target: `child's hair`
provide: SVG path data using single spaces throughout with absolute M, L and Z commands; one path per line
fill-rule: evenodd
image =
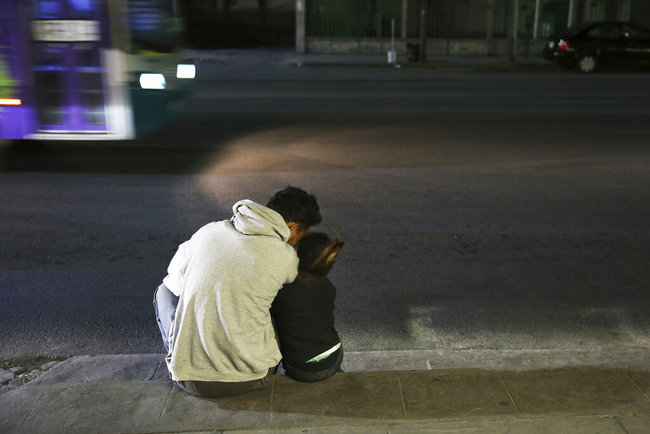
M 326 234 L 321 232 L 313 232 L 309 233 L 302 238 L 298 244 L 297 249 L 297 253 L 299 260 L 299 271 L 318 277 L 322 277 L 326 276 L 332 267 L 341 249 L 345 243 L 341 241 L 335 231 L 331 230 L 333 235 L 333 239 Z

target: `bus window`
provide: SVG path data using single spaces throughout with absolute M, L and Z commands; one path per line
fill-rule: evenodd
M 95 12 L 100 5 L 100 0 L 68 0 L 64 3 L 59 0 L 34 0 L 34 5 L 36 16 L 40 19 L 52 19 L 59 18 L 65 14 L 70 17 L 76 19 L 89 19 L 93 18 Z
M 90 43 L 80 43 L 75 45 L 75 53 L 77 68 L 77 76 L 79 79 L 79 101 L 82 108 L 83 124 L 97 126 L 105 124 L 104 99 L 102 76 L 103 71 L 101 67 L 100 54 L 98 47 L 94 44 Z
M 180 27 L 176 18 L 175 8 L 173 0 L 128 0 L 128 25 L 131 35 L 131 53 L 136 54 L 170 53 L 178 50 L 180 43 Z
M 33 64 L 35 105 L 41 132 L 69 131 L 84 132 L 106 130 L 103 76 L 105 72 L 100 55 L 100 49 L 108 43 L 102 40 L 101 28 L 104 17 L 105 3 L 98 0 L 34 0 L 34 19 L 30 21 Z
M 52 19 L 60 17 L 62 13 L 61 9 L 61 3 L 57 0 L 42 0 L 34 2 L 35 14 L 37 18 L 42 19 Z
M 33 69 L 35 78 L 36 85 L 35 89 L 37 102 L 36 107 L 41 125 L 62 125 L 68 113 L 68 107 L 64 102 L 66 83 L 67 67 L 60 59 L 65 56 L 65 45 L 61 43 L 57 44 L 52 43 L 47 45 L 41 44 L 35 45 L 33 49 L 34 63 Z

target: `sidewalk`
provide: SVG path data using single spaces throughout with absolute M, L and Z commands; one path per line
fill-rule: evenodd
M 647 362 L 647 351 L 641 350 L 638 354 L 630 353 L 625 357 L 633 362 L 624 367 L 611 367 L 607 362 L 592 366 L 572 366 L 571 358 L 561 363 L 568 366 L 534 370 L 520 354 L 505 354 L 505 367 L 518 366 L 523 369 L 490 370 L 491 363 L 485 364 L 485 368 L 400 370 L 352 372 L 348 370 L 363 366 L 364 353 L 351 353 L 345 371 L 322 383 L 308 384 L 296 382 L 285 376 L 275 376 L 267 389 L 242 396 L 216 399 L 199 399 L 178 390 L 169 380 L 163 357 L 158 354 L 130 355 L 80 356 L 61 362 L 27 385 L 0 396 L 0 432 L 84 433 L 89 432 L 175 432 L 248 431 L 352 433 L 373 432 L 448 432 L 650 433 L 650 367 Z M 377 360 L 391 356 L 385 352 L 373 354 Z
M 231 49 L 209 50 L 193 50 L 188 52 L 188 56 L 194 60 L 199 66 L 207 64 L 238 65 L 246 65 L 261 64 L 269 66 L 279 65 L 303 67 L 368 67 L 405 68 L 434 68 L 432 69 L 463 67 L 496 69 L 531 68 L 536 70 L 543 69 L 555 68 L 554 64 L 543 59 L 541 54 L 517 57 L 512 61 L 504 56 L 429 56 L 426 62 L 409 62 L 404 54 L 398 54 L 395 63 L 388 63 L 387 53 L 377 54 L 351 54 L 297 53 L 288 49 Z

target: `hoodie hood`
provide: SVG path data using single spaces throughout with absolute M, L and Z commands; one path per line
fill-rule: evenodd
M 231 221 L 237 231 L 245 235 L 261 235 L 279 237 L 282 241 L 287 242 L 291 233 L 289 228 L 281 215 L 275 211 L 267 207 L 247 199 L 236 202 L 233 206 L 233 215 Z

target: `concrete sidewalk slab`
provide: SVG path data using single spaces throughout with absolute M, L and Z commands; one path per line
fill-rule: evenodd
M 144 381 L 113 381 L 104 382 L 62 383 L 46 386 L 24 386 L 25 391 L 31 395 L 39 391 L 43 392 L 37 404 L 21 422 L 18 431 L 30 433 L 35 432 L 77 433 L 100 432 L 137 432 L 150 430 L 162 426 L 157 423 L 165 407 L 170 386 L 162 382 Z M 20 388 L 1 397 L 18 393 Z M 3 428 L 3 419 L 0 419 L 0 432 Z
M 643 386 L 632 379 L 632 374 L 645 382 L 650 378 L 650 373 L 630 372 L 618 369 L 584 368 L 564 368 L 566 369 L 519 372 L 502 372 L 500 375 L 522 414 L 535 414 L 544 413 L 582 415 L 593 413 L 631 415 L 650 414 L 650 400 L 645 395 Z
M 214 399 L 200 399 L 180 391 L 168 378 L 162 355 L 142 355 L 80 356 L 60 363 L 29 384 L 0 396 L 0 432 L 190 432 L 271 430 L 286 432 L 412 432 L 435 431 L 490 432 L 611 432 L 646 433 L 650 422 L 650 369 L 636 370 L 618 368 L 566 367 L 561 369 L 515 370 L 453 369 L 340 373 L 325 382 L 310 384 L 296 382 L 285 376 L 274 376 L 268 388 L 242 396 Z
M 43 385 L 59 383 L 70 383 L 115 380 L 166 380 L 169 376 L 164 360 L 164 355 L 158 354 L 147 354 L 143 355 L 110 355 L 88 356 L 77 356 L 61 362 L 41 376 L 29 383 L 35 385 Z
M 518 412 L 507 390 L 503 385 L 497 372 L 486 371 L 474 369 L 464 370 L 420 371 L 402 371 L 398 373 L 403 392 L 406 411 L 410 417 L 418 419 L 473 416 L 516 416 Z

